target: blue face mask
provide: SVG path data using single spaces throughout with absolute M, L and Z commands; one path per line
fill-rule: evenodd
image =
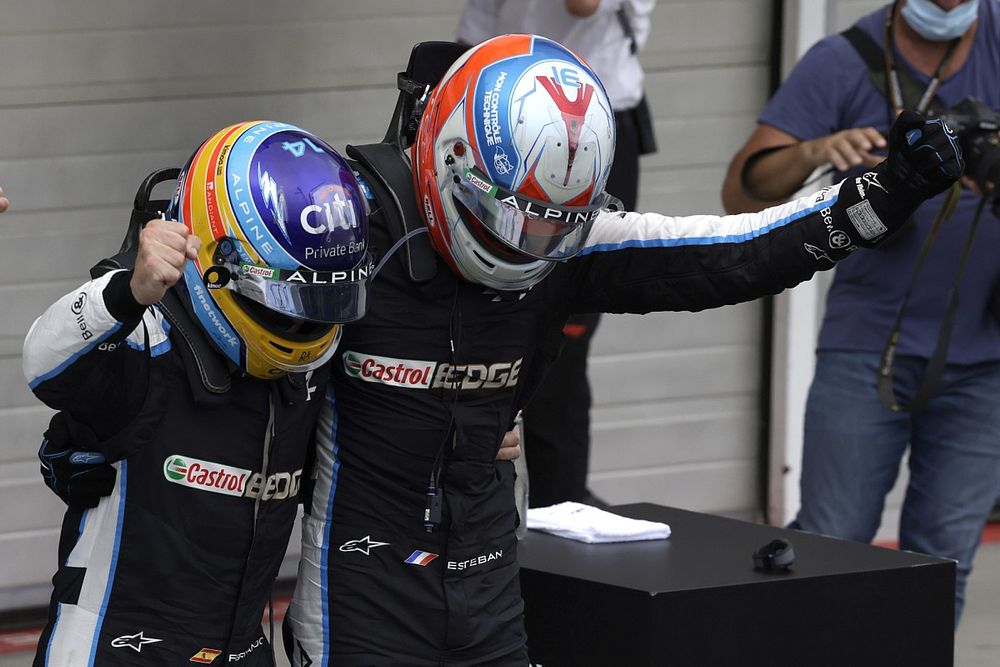
M 938 42 L 952 40 L 959 37 L 966 32 L 976 19 L 978 10 L 979 0 L 968 0 L 949 11 L 945 11 L 930 0 L 907 0 L 901 11 L 903 17 L 909 26 L 925 39 Z

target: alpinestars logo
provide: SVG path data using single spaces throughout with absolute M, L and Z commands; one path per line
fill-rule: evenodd
M 141 631 L 133 635 L 128 635 L 117 637 L 111 641 L 112 648 L 130 648 L 140 654 L 144 645 L 161 642 L 164 640 L 145 636 L 142 630 Z
M 808 243 L 803 243 L 804 247 L 816 260 L 825 260 L 833 264 L 835 263 L 826 252 L 815 246 Z
M 855 179 L 855 183 L 857 191 L 861 199 L 865 199 L 870 189 L 874 187 L 887 194 L 887 190 L 878 180 L 878 174 L 875 172 L 867 172 Z
M 261 473 L 226 465 L 179 455 L 170 455 L 165 459 L 163 471 L 165 479 L 173 483 L 195 489 L 232 496 L 266 500 L 283 500 L 297 497 L 300 486 L 301 469 L 291 472 L 276 472 L 264 477 Z
M 461 390 L 513 388 L 517 385 L 522 358 L 513 361 L 488 364 L 454 364 L 443 362 L 401 359 L 364 354 L 348 350 L 342 356 L 344 368 L 347 375 L 368 382 L 413 389 L 442 389 Z
M 363 553 L 365 556 L 369 556 L 371 549 L 389 545 L 389 543 L 376 541 L 372 540 L 369 535 L 357 540 L 351 540 L 343 544 L 339 547 L 339 551 L 344 552 L 358 551 Z

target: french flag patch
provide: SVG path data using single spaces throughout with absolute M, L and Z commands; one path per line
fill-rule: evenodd
M 438 557 L 438 554 L 419 550 L 415 550 L 404 562 L 411 565 L 425 566 Z

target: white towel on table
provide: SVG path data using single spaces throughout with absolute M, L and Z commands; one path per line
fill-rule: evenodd
M 599 543 L 665 539 L 671 535 L 671 529 L 667 524 L 623 517 L 591 506 L 573 502 L 565 502 L 551 506 L 539 508 L 528 508 L 527 525 L 529 529 L 544 531 L 558 536 L 588 543 Z

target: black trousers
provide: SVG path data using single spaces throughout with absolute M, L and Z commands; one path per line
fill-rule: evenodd
M 585 483 L 589 464 L 591 391 L 587 375 L 587 361 L 591 340 L 600 320 L 600 313 L 572 315 L 564 327 L 565 340 L 560 356 L 552 366 L 524 412 L 525 452 L 529 475 L 529 504 L 533 507 L 541 507 L 565 501 L 585 501 L 591 497 Z M 627 210 L 635 210 L 639 183 L 639 137 L 634 112 L 616 112 L 617 141 L 613 165 L 607 185 L 607 191 L 622 200 Z

